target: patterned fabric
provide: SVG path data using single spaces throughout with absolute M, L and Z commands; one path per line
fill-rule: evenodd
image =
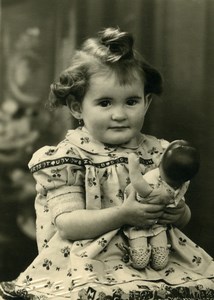
M 151 136 L 143 135 L 137 148 L 131 149 L 100 144 L 92 139 L 85 129 L 69 130 L 64 141 L 55 147 L 46 146 L 36 152 L 29 164 L 32 173 L 36 180 L 37 195 L 35 204 L 37 215 L 37 233 L 39 254 L 28 268 L 12 283 L 2 283 L 0 295 L 5 299 L 10 299 L 9 295 L 14 299 L 70 299 L 75 300 L 94 299 L 98 300 L 123 299 L 181 299 L 179 295 L 183 295 L 185 299 L 212 299 L 214 284 L 214 264 L 212 258 L 202 249 L 196 245 L 177 228 L 169 227 L 167 231 L 169 242 L 171 246 L 168 266 L 160 271 L 155 271 L 149 266 L 140 271 L 132 268 L 128 256 L 118 245 L 128 245 L 123 228 L 111 231 L 95 239 L 72 242 L 61 238 L 55 228 L 55 218 L 60 214 L 79 209 L 92 209 L 96 210 L 119 205 L 124 201 L 125 190 L 130 181 L 128 173 L 128 154 L 134 151 L 140 158 L 142 174 L 158 166 L 163 151 L 167 145 L 166 141 L 161 141 Z M 199 298 L 194 298 L 195 294 Z
M 52 299 L 59 300 L 65 299 L 88 300 L 182 300 L 214 300 L 214 290 L 210 286 L 210 281 L 206 280 L 201 280 L 200 284 L 191 283 L 186 283 L 179 285 L 170 286 L 162 282 L 139 282 L 136 286 L 131 283 L 124 283 L 119 286 L 116 285 L 112 286 L 96 286 L 88 284 L 85 284 L 82 288 L 76 289 L 71 293 L 71 297 L 67 298 L 47 295 L 38 295 L 38 296 L 28 293 L 24 289 L 14 293 L 15 282 L 6 283 L 2 283 L 0 291 L 0 299 L 4 299 L 25 300 L 41 300 Z
M 159 167 L 148 172 L 144 175 L 144 179 L 149 183 L 154 190 L 159 189 L 159 193 L 161 192 L 161 188 L 167 191 L 171 196 L 173 200 L 173 203 L 169 204 L 168 203 L 168 207 L 173 207 L 177 206 L 180 201 L 184 196 L 189 186 L 190 182 L 190 181 L 183 183 L 179 188 L 175 190 L 164 181 L 162 179 L 160 176 L 160 171 Z
M 187 190 L 190 183 L 189 181 L 182 184 L 182 186 L 176 190 L 175 190 L 171 187 L 164 181 L 162 179 L 160 176 L 160 168 L 156 168 L 149 171 L 143 176 L 147 183 L 149 183 L 153 190 L 152 191 L 146 198 L 146 201 L 152 200 L 155 196 L 160 195 L 164 195 L 167 193 L 166 192 L 170 195 L 172 200 L 174 201 L 166 206 L 168 207 L 176 207 L 181 200 L 182 199 L 184 199 L 184 196 Z M 125 235 L 130 239 L 136 239 L 141 237 L 150 238 L 148 237 L 153 237 L 158 235 L 162 232 L 167 230 L 167 226 L 158 224 L 154 224 L 154 225 L 144 229 L 132 227 L 124 230 Z M 138 201 L 143 203 L 144 198 L 143 200 L 138 194 L 137 197 L 136 197 Z

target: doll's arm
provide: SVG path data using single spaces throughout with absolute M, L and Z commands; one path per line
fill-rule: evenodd
M 139 161 L 137 156 L 133 153 L 132 152 L 129 156 L 129 174 L 132 186 L 133 186 L 137 193 L 138 194 L 142 197 L 147 197 L 152 191 L 153 190 L 151 186 L 147 182 L 144 178 L 141 172 Z

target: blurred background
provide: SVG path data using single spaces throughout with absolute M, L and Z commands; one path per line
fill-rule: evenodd
M 214 222 L 213 218 L 214 206 L 214 103 L 213 99 L 214 83 L 214 0 L 61 0 L 0 0 L 0 280 L 12 280 L 30 263 L 37 253 L 35 238 L 34 209 L 35 185 L 27 165 L 34 151 L 45 144 L 55 144 L 62 139 L 67 129 L 74 127 L 74 123 L 65 109 L 50 112 L 45 106 L 49 91 L 49 86 L 62 70 L 67 67 L 74 50 L 88 37 L 105 27 L 118 26 L 122 29 L 132 32 L 136 40 L 136 48 L 154 65 L 163 73 L 165 90 L 161 99 L 155 99 L 146 119 L 144 132 L 170 141 L 174 139 L 188 139 L 197 146 L 201 154 L 201 165 L 200 172 L 192 181 L 186 199 L 192 211 L 192 219 L 184 231 L 190 238 L 206 250 L 210 255 L 214 257 Z

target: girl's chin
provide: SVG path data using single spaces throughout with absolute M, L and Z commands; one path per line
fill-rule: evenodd
M 118 146 L 131 147 L 136 147 L 137 144 L 136 141 L 124 139 L 108 139 L 108 141 L 105 141 L 102 143 L 114 146 Z
M 137 144 L 138 146 L 139 137 L 134 136 L 130 134 L 125 133 L 127 132 L 123 132 L 117 133 L 114 132 L 110 134 L 97 137 L 97 139 L 101 141 L 102 143 L 110 145 L 118 146 L 123 145 L 125 148 L 125 146 L 136 147 Z

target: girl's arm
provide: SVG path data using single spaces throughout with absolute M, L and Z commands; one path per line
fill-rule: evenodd
M 123 226 L 123 225 L 138 226 L 152 225 L 159 218 L 163 212 L 163 205 L 158 203 L 150 204 L 143 204 L 136 201 L 135 196 L 135 192 L 132 190 L 129 194 L 126 199 L 121 206 L 117 206 L 98 210 L 78 210 L 66 213 L 61 214 L 56 218 L 55 223 L 59 232 L 60 236 L 65 239 L 75 240 L 86 239 L 90 239 L 95 238 L 103 234 L 112 230 L 117 229 Z

